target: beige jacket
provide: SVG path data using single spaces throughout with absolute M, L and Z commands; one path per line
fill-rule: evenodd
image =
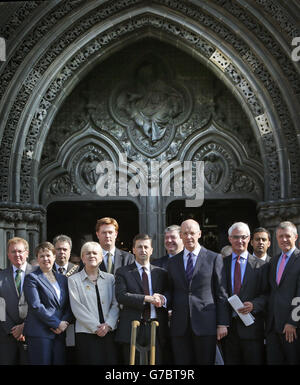
M 100 323 L 98 313 L 97 300 L 95 286 L 89 279 L 84 269 L 79 272 L 69 277 L 68 281 L 70 301 L 72 311 L 76 319 L 75 328 L 75 332 L 94 333 Z M 99 270 L 99 276 L 97 281 L 97 285 L 99 290 L 104 320 L 113 330 L 116 328 L 119 315 L 119 308 L 115 296 L 115 279 L 113 275 Z

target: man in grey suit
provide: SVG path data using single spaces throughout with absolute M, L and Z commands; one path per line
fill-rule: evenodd
M 196 221 L 189 219 L 182 223 L 180 235 L 184 245 L 184 250 L 170 259 L 168 264 L 169 288 L 168 305 L 172 310 L 170 329 L 175 365 L 184 364 L 188 365 L 215 364 L 216 339 L 221 340 L 227 333 L 228 317 L 226 287 L 222 256 L 204 248 L 198 241 L 201 236 L 200 226 Z
M 300 251 L 296 246 L 296 242 L 298 238 L 297 229 L 293 222 L 286 221 L 281 223 L 277 226 L 276 233 L 276 237 L 278 245 L 281 251 L 278 255 L 273 257 L 269 263 L 269 271 L 268 280 L 270 289 L 268 302 L 266 332 L 267 356 L 268 364 L 300 364 L 299 345 L 299 323 L 297 307 L 299 307 L 299 303 L 297 299 L 300 297 Z
M 7 249 L 8 259 L 12 265 L 0 272 L 0 296 L 3 300 L 1 306 L 1 315 L 5 318 L 0 323 L 0 365 L 7 365 L 28 364 L 25 339 L 23 334 L 24 320 L 27 314 L 27 305 L 24 298 L 23 289 L 24 277 L 35 269 L 27 262 L 29 250 L 28 242 L 24 238 L 14 237 L 8 241 Z
M 113 218 L 105 217 L 98 220 L 96 224 L 96 235 L 102 248 L 103 252 L 103 260 L 99 267 L 103 271 L 115 274 L 118 268 L 130 264 L 134 262 L 134 256 L 130 253 L 123 250 L 118 249 L 115 245 L 118 233 L 119 227 L 117 221 Z
M 242 222 L 236 222 L 228 229 L 228 239 L 232 246 L 232 254 L 224 258 L 224 264 L 227 280 L 227 291 L 229 296 L 236 294 L 241 300 L 244 306 L 239 309 L 240 313 L 245 314 L 251 313 L 255 317 L 255 321 L 252 325 L 246 326 L 232 308 L 229 309 L 230 321 L 228 334 L 222 341 L 222 345 L 225 364 L 251 364 L 260 365 L 264 363 L 264 311 L 266 306 L 267 298 L 266 292 L 267 286 L 263 267 L 264 261 L 248 253 L 248 246 L 250 239 L 250 230 L 247 224 Z

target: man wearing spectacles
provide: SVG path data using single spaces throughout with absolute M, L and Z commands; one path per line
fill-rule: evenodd
M 28 242 L 22 238 L 15 237 L 8 241 L 7 249 L 7 253 L 11 266 L 0 272 L 0 296 L 3 300 L 1 305 L 0 340 L 0 365 L 14 365 L 27 363 L 27 356 L 25 340 L 23 333 L 24 320 L 27 314 L 27 306 L 23 292 L 23 284 L 25 276 L 31 272 L 34 268 L 27 261 L 29 250 Z
M 225 364 L 254 364 L 258 365 L 264 363 L 264 311 L 267 298 L 265 293 L 266 287 L 266 280 L 264 280 L 264 271 L 262 268 L 265 262 L 247 252 L 250 239 L 250 230 L 247 224 L 240 222 L 232 224 L 228 231 L 228 238 L 232 248 L 232 254 L 224 259 L 224 266 L 227 279 L 227 288 L 228 296 L 238 295 L 244 306 L 238 310 L 242 314 L 246 314 L 251 313 L 255 318 L 255 322 L 249 326 L 245 326 L 237 314 L 230 309 L 230 325 L 228 334 L 222 341 L 222 345 Z

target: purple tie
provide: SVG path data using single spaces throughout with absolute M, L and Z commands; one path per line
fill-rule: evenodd
M 283 254 L 278 270 L 277 275 L 277 279 L 276 279 L 278 286 L 279 284 L 281 279 L 285 266 L 287 255 L 285 254 Z
M 193 264 L 192 257 L 192 253 L 189 253 L 188 255 L 188 259 L 186 269 L 186 277 L 189 283 L 191 281 L 194 269 Z
M 239 294 L 241 287 L 241 273 L 240 260 L 240 256 L 237 256 L 237 259 L 235 264 L 234 275 L 234 294 Z

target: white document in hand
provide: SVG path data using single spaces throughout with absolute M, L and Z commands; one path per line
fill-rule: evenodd
M 238 309 L 242 308 L 244 306 L 239 297 L 236 294 L 228 298 L 229 303 L 236 312 L 245 325 L 246 326 L 248 326 L 254 323 L 254 319 L 255 319 L 251 313 L 245 314 L 238 312 Z

